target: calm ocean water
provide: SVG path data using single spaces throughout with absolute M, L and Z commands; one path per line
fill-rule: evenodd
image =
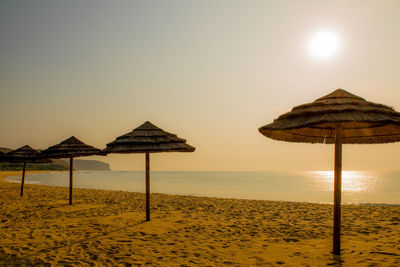
M 285 172 L 161 172 L 153 171 L 151 175 L 151 192 L 185 195 L 266 200 L 275 200 L 331 203 L 333 198 L 333 171 Z M 342 185 L 342 202 L 347 203 L 400 204 L 400 171 L 344 171 Z M 145 177 L 144 172 L 128 171 L 99 171 L 91 172 L 82 171 L 74 173 L 74 188 L 87 188 L 145 192 Z M 26 183 L 59 186 L 68 186 L 69 176 L 68 172 L 56 172 L 52 173 L 28 174 L 26 178 Z M 7 177 L 7 181 L 20 182 L 21 176 Z

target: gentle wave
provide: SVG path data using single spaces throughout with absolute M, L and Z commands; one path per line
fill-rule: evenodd
M 184 195 L 248 199 L 331 203 L 333 198 L 333 172 L 327 171 L 292 172 L 165 172 L 153 171 L 151 175 L 151 192 L 156 193 L 162 193 Z M 400 171 L 343 171 L 342 178 L 342 202 L 347 203 L 359 203 L 388 205 L 389 204 L 400 204 Z M 145 176 L 143 171 L 98 171 L 92 172 L 82 171 L 74 173 L 74 187 L 140 192 L 144 192 L 145 184 Z M 69 183 L 69 174 L 65 172 L 55 172 L 31 174 L 27 173 L 26 183 L 68 187 Z M 6 178 L 12 182 L 20 182 L 21 177 L 16 176 Z

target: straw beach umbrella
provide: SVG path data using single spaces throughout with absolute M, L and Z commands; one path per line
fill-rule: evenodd
M 32 148 L 28 145 L 19 148 L 15 150 L 8 152 L 5 156 L 5 161 L 9 162 L 10 163 L 23 163 L 23 169 L 21 183 L 20 195 L 22 198 L 23 194 L 24 183 L 25 179 L 26 163 L 48 163 L 52 162 L 49 159 L 45 158 L 39 158 L 40 154 L 40 152 Z
M 70 173 L 69 196 L 69 205 L 72 205 L 72 200 L 73 178 L 73 158 L 78 157 L 96 155 L 101 155 L 103 154 L 101 150 L 93 147 L 89 145 L 85 144 L 73 136 L 69 138 L 56 145 L 52 146 L 45 150 L 41 151 L 41 155 L 44 157 L 53 158 L 70 158 Z
M 8 160 L 7 154 L 8 152 L 6 153 L 0 150 L 0 163 L 10 163 Z M 12 151 L 11 149 L 10 151 Z
M 339 255 L 340 251 L 341 205 L 341 183 L 342 161 L 342 144 L 371 144 L 396 142 L 400 141 L 400 113 L 396 112 L 393 108 L 380 104 L 369 102 L 342 89 L 338 89 L 331 93 L 310 103 L 294 107 L 291 111 L 280 116 L 272 123 L 259 128 L 259 132 L 267 137 L 277 140 L 290 142 L 335 144 L 334 192 L 334 214 L 333 253 Z
M 10 162 L 9 161 L 9 160 L 7 156 L 7 153 L 13 150 L 9 150 L 8 152 L 4 152 L 0 150 L 0 163 L 12 163 Z
M 6 154 L 1 151 L 0 152 L 0 162 L 5 162 L 5 156 Z
M 117 138 L 114 142 L 109 143 L 103 151 L 108 154 L 109 153 L 145 153 L 146 157 L 146 220 L 150 222 L 150 153 L 163 152 L 193 152 L 195 148 L 187 144 L 185 139 L 178 138 L 176 135 L 166 132 L 147 121 L 137 128 L 130 132 Z

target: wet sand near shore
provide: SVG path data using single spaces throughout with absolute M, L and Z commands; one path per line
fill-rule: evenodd
M 344 205 L 342 212 L 342 257 L 332 257 L 332 205 L 324 204 L 249 200 L 151 194 L 152 221 L 145 223 L 145 194 L 129 192 L 83 189 L 74 189 L 74 205 L 68 205 L 68 188 L 25 184 L 23 198 L 19 197 L 19 184 L 0 181 L 0 266 L 26 265 L 103 266 L 277 266 L 324 266 L 329 265 L 342 266 L 400 266 L 400 207 L 384 206 Z M 21 172 L 1 172 L 0 177 L 19 174 Z

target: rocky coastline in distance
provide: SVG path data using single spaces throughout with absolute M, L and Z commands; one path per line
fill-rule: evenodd
M 109 164 L 101 161 L 95 160 L 74 159 L 74 170 L 79 171 L 110 171 L 111 169 Z M 26 170 L 56 170 L 60 171 L 65 170 L 69 170 L 69 159 L 52 159 L 52 163 L 40 164 L 27 164 Z M 0 163 L 0 171 L 11 171 L 22 170 L 23 163 Z M 13 150 L 9 148 L 0 147 L 0 152 L 6 153 Z
M 106 163 L 101 161 L 95 160 L 88 160 L 78 159 L 74 159 L 73 165 L 74 169 L 74 170 L 81 171 L 111 171 L 111 169 L 109 163 Z M 69 166 L 69 162 L 66 162 L 68 166 Z

